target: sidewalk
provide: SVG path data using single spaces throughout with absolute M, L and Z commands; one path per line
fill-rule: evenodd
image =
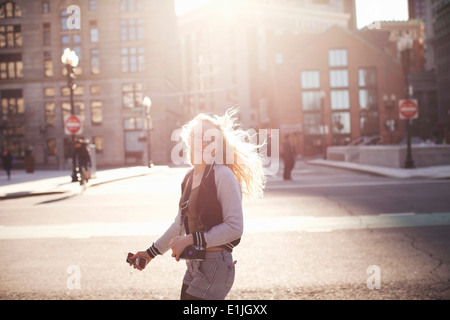
M 450 179 L 450 165 L 429 167 L 417 168 L 412 169 L 396 168 L 383 167 L 379 166 L 362 165 L 355 163 L 317 159 L 306 161 L 306 163 L 313 165 L 319 165 L 352 170 L 364 172 L 393 178 L 406 179 L 410 178 L 421 179 Z
M 0 200 L 12 199 L 25 197 L 55 194 L 59 194 L 71 192 L 79 192 L 81 189 L 79 183 L 71 183 L 71 172 L 54 170 L 39 170 L 32 173 L 28 173 L 16 170 L 12 172 L 10 181 L 7 180 L 6 174 L 2 171 L 0 175 Z M 96 177 L 90 180 L 86 187 L 97 186 L 103 184 L 125 179 L 146 175 L 162 171 L 168 168 L 167 166 L 155 166 L 151 168 L 143 166 L 137 166 L 133 167 L 128 167 L 96 171 Z

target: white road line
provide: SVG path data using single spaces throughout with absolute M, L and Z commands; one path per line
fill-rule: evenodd
M 386 213 L 378 214 L 381 216 L 406 216 L 415 215 L 415 213 L 411 212 L 407 212 L 403 213 Z
M 422 214 L 401 213 L 397 214 L 370 215 L 362 216 L 308 217 L 295 216 L 253 219 L 246 219 L 244 225 L 244 233 L 291 232 L 330 232 L 336 230 L 369 229 L 390 228 L 450 225 L 450 213 Z M 0 240 L 60 238 L 83 239 L 97 237 L 138 236 L 161 235 L 170 226 L 171 222 L 143 222 L 141 223 L 82 223 L 59 225 L 4 226 L 0 226 Z

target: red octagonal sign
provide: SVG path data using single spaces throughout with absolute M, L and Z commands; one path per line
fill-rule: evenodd
M 74 135 L 81 134 L 82 132 L 82 125 L 81 120 L 78 116 L 74 115 L 70 115 L 72 116 L 67 116 L 65 120 L 65 133 L 67 134 Z
M 399 100 L 399 115 L 400 119 L 417 119 L 418 117 L 418 101 L 414 99 L 411 99 L 407 100 Z

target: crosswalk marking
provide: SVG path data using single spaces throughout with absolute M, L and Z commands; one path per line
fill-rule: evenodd
M 425 214 L 403 213 L 389 213 L 376 215 L 354 216 L 317 217 L 307 216 L 298 216 L 246 219 L 244 223 L 244 233 L 285 232 L 329 232 L 337 230 L 394 228 L 407 227 L 438 226 L 450 225 L 450 213 L 435 213 Z M 166 221 L 158 222 L 118 223 L 79 223 L 59 225 L 0 226 L 0 240 L 61 238 L 82 239 L 97 237 L 137 236 L 160 235 L 170 226 L 171 222 Z

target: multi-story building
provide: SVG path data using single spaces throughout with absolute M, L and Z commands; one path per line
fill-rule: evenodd
M 327 146 L 347 144 L 360 138 L 379 136 L 382 143 L 398 143 L 404 136 L 403 122 L 399 121 L 397 104 L 404 92 L 403 70 L 400 61 L 385 50 L 376 42 L 371 42 L 359 32 L 350 31 L 342 27 L 336 26 L 317 36 L 301 40 L 285 59 L 275 66 L 274 71 L 277 89 L 274 96 L 275 105 L 279 118 L 281 134 L 290 133 L 290 127 L 295 126 L 300 127 L 296 134 L 297 148 L 300 153 L 307 156 L 325 152 Z M 286 39 L 284 43 L 289 43 L 291 39 Z
M 247 127 L 276 127 L 273 105 L 273 75 L 270 68 L 272 60 L 283 59 L 283 52 L 276 52 L 272 55 L 276 48 L 271 47 L 271 37 L 286 34 L 290 34 L 300 37 L 319 34 L 336 24 L 347 28 L 354 13 L 354 1 L 334 0 L 300 0 L 296 1 L 242 0 L 223 1 L 213 0 L 204 5 L 179 17 L 180 38 L 183 61 L 183 90 L 194 93 L 185 101 L 185 108 L 192 113 L 203 112 L 222 112 L 229 107 L 239 105 L 242 124 Z
M 434 40 L 435 58 L 437 74 L 439 113 L 440 122 L 439 124 L 442 138 L 446 143 L 450 143 L 450 94 L 449 90 L 450 86 L 450 1 L 446 0 L 440 1 L 439 5 L 435 7 Z
M 170 136 L 182 117 L 180 113 L 180 97 L 175 94 L 180 91 L 180 66 L 178 33 L 173 1 L 112 0 L 8 0 L 0 3 L 0 55 L 1 145 L 10 149 L 15 157 L 20 160 L 27 148 L 32 148 L 37 164 L 48 167 L 68 167 L 71 154 L 71 137 L 64 134 L 63 117 L 71 113 L 70 92 L 68 85 L 66 68 L 60 60 L 65 47 L 74 50 L 79 58 L 79 64 L 75 70 L 74 112 L 81 117 L 83 126 L 82 136 L 96 145 L 96 158 L 98 166 L 107 166 L 129 164 L 142 164 L 143 156 L 148 144 L 152 159 L 156 162 L 169 162 L 171 147 Z M 153 104 L 150 113 L 153 125 L 150 141 L 140 139 L 146 133 L 145 120 L 141 107 L 144 96 L 149 96 Z

